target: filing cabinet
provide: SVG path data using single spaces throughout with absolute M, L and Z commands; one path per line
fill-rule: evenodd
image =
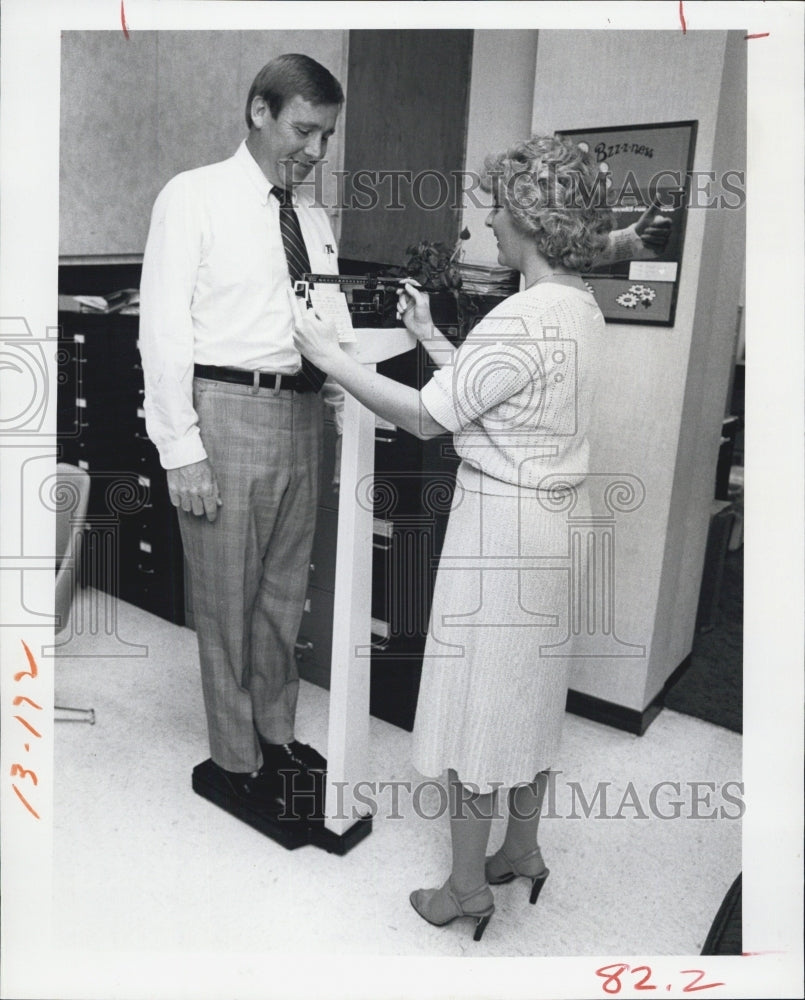
M 378 418 L 375 433 L 375 471 L 373 495 L 371 650 L 370 711 L 375 716 L 409 730 L 413 727 L 434 578 L 449 511 L 458 459 L 452 449 L 445 450 L 446 438 L 426 443 Z M 337 531 L 338 494 L 332 487 L 336 437 L 334 425 L 326 420 L 319 503 L 307 598 L 297 644 L 297 661 L 302 678 L 329 688 Z M 378 366 L 383 373 L 411 385 L 421 384 L 431 371 L 423 353 L 418 349 Z
M 59 314 L 60 335 L 58 357 L 57 424 L 60 459 L 85 468 L 91 476 L 84 583 L 105 591 L 178 624 L 185 624 L 183 556 L 176 514 L 169 500 L 165 477 L 155 448 L 146 435 L 143 406 L 144 386 L 137 341 L 138 316 L 64 313 Z

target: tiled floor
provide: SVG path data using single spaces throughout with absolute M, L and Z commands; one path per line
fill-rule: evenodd
M 480 943 L 474 943 L 466 920 L 440 930 L 424 923 L 408 905 L 412 888 L 441 883 L 449 868 L 449 833 L 446 818 L 428 818 L 439 811 L 440 795 L 432 785 L 415 796 L 417 777 L 408 760 L 409 733 L 372 718 L 369 781 L 400 781 L 398 810 L 393 809 L 389 790 L 379 791 L 372 835 L 343 858 L 307 846 L 290 853 L 191 792 L 191 768 L 208 756 L 194 634 L 123 603 L 118 606 L 118 637 L 147 646 L 147 657 L 87 656 L 100 648 L 98 636 L 78 635 L 57 662 L 56 687 L 59 703 L 94 706 L 96 726 L 60 723 L 56 726 L 53 935 L 56 948 L 133 954 L 258 953 L 268 957 L 309 952 L 346 956 L 503 956 L 698 955 L 722 897 L 741 868 L 741 736 L 665 709 L 641 738 L 570 715 L 566 717 L 561 764 L 540 836 L 551 875 L 536 907 L 529 906 L 524 880 L 496 889 L 496 913 Z M 302 684 L 297 736 L 325 749 L 328 694 L 320 688 Z M 492 846 L 502 837 L 503 817 L 493 823 Z M 208 995 L 188 983 L 188 998 Z

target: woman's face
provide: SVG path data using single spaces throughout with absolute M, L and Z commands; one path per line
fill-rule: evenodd
M 501 205 L 496 194 L 495 204 L 484 223 L 493 230 L 498 246 L 498 260 L 501 265 L 520 271 L 522 262 L 522 250 L 524 242 L 524 236 L 516 227 L 512 214 L 507 205 Z

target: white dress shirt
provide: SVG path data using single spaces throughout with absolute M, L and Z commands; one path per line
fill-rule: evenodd
M 233 158 L 178 174 L 163 188 L 155 202 L 144 256 L 140 293 L 140 344 L 145 380 L 145 408 L 147 432 L 159 451 L 162 467 L 175 468 L 206 458 L 192 399 L 193 364 L 203 364 L 291 374 L 300 370 L 300 356 L 293 344 L 293 320 L 288 300 L 289 278 L 279 224 L 279 202 L 269 195 L 272 187 L 243 141 Z M 306 191 L 293 194 L 313 273 L 338 273 L 336 242 L 327 216 Z M 338 410 L 344 393 L 330 381 L 322 391 L 330 404 Z

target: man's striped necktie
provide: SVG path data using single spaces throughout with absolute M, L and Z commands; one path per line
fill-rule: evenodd
M 297 215 L 293 205 L 291 191 L 275 186 L 269 191 L 279 201 L 279 217 L 280 229 L 287 262 L 289 277 L 292 285 L 306 273 L 310 273 L 310 262 Z M 326 374 L 302 355 L 302 368 L 301 373 L 311 385 L 314 391 L 318 392 L 326 378 Z

